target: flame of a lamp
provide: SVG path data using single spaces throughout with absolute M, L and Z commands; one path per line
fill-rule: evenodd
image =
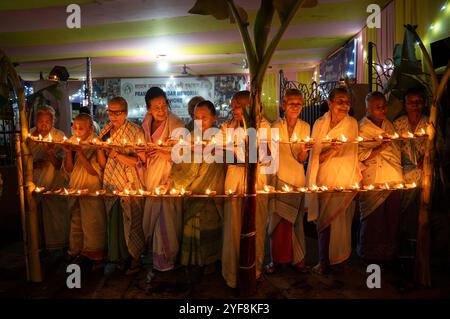
M 186 194 L 185 193 L 185 189 L 183 188 L 181 188 L 180 193 L 182 195 Z
M 341 141 L 343 142 L 347 142 L 347 138 L 342 134 L 341 135 Z
M 78 143 L 82 140 L 80 138 L 76 138 L 76 139 Z
M 327 191 L 328 189 L 328 187 L 324 185 L 324 186 L 321 187 L 322 192 L 323 191 Z
M 111 139 L 109 137 L 107 140 L 108 145 L 109 144 L 111 143 Z
M 144 190 L 140 189 L 139 188 L 139 192 L 142 196 L 144 194 Z
M 267 192 L 271 191 L 270 190 L 270 189 L 266 184 L 264 187 L 264 191 Z
M 138 144 L 142 144 L 142 142 L 140 138 L 138 140 Z
M 42 135 L 40 133 L 38 137 L 40 141 L 41 139 L 42 141 Z
M 207 189 L 205 193 L 208 195 L 212 192 L 211 191 L 210 189 Z
M 413 182 L 411 186 L 414 188 L 417 186 L 415 182 Z
M 399 134 L 396 132 L 393 136 L 392 138 L 396 139 L 399 138 Z
M 98 196 L 99 195 L 99 191 L 97 191 L 94 193 Z
M 415 136 L 410 132 L 407 133 L 408 137 L 412 138 Z
M 124 138 L 123 140 L 123 144 L 126 144 L 127 142 L 128 141 Z
M 51 142 L 52 141 L 52 137 L 50 133 L 49 132 L 48 140 Z
M 65 187 L 64 190 L 65 195 L 68 195 L 69 193 L 67 189 Z
M 162 142 L 159 138 L 158 143 L 158 145 L 161 146 L 162 144 Z

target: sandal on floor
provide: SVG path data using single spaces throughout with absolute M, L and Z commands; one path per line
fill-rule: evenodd
M 125 273 L 126 275 L 130 275 L 138 273 L 141 269 L 141 263 L 138 261 L 134 261 L 133 259 L 130 266 Z
M 298 263 L 294 265 L 293 264 L 294 269 L 298 271 L 303 273 L 307 272 L 308 269 L 307 268 L 304 262 L 305 261 L 302 261 Z
M 328 271 L 328 267 L 325 265 L 321 263 L 318 264 L 312 268 L 312 271 L 317 274 L 322 275 L 326 274 Z
M 269 264 L 264 267 L 264 272 L 267 274 L 272 274 L 276 272 L 276 269 L 274 264 L 272 263 Z

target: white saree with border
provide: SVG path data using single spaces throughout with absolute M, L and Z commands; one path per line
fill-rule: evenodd
M 321 142 L 328 136 L 332 139 L 339 138 L 342 134 L 350 141 L 358 138 L 358 124 L 356 120 L 348 115 L 337 124 L 334 128 L 330 129 L 331 115 L 329 111 L 315 122 L 312 135 L 316 142 L 310 154 L 307 175 L 307 183 L 308 187 L 315 185 L 333 187 L 348 187 L 360 182 L 361 178 L 358 156 L 358 145 L 354 143 L 345 144 L 335 153 L 323 162 L 319 164 L 319 157 L 322 150 L 327 145 Z M 319 194 L 315 193 L 307 194 L 308 221 L 316 221 L 319 233 L 331 225 L 329 251 L 329 258 L 330 264 L 336 264 L 344 261 L 351 255 L 351 226 L 355 208 L 353 200 L 357 193 L 325 193 Z

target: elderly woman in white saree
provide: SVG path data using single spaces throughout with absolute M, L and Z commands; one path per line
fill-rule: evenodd
M 297 269 L 301 271 L 305 270 L 305 265 L 304 261 L 305 253 L 305 243 L 303 226 L 304 206 L 304 195 L 294 196 L 278 194 L 271 199 L 269 219 L 267 235 L 269 239 L 270 247 L 270 256 L 267 258 L 270 262 L 265 269 L 267 273 L 274 273 L 276 264 L 291 264 Z M 279 159 L 280 163 L 278 171 L 275 176 L 274 185 L 277 190 L 282 190 L 286 185 L 295 190 L 306 185 L 304 166 L 304 162 L 307 158 L 308 154 L 308 150 L 304 144 L 290 144 L 280 143 L 279 148 Z M 288 142 L 294 139 L 303 140 L 310 135 L 310 128 L 309 124 L 299 119 L 304 102 L 301 92 L 295 89 L 290 89 L 286 91 L 282 106 L 285 113 L 285 117 L 274 123 L 271 127 L 279 129 L 279 139 L 283 142 Z
M 89 196 L 85 197 L 71 197 L 68 201 L 68 206 L 71 213 L 70 252 L 71 256 L 77 257 L 79 263 L 86 261 L 93 264 L 93 270 L 102 267 L 102 261 L 105 257 L 106 249 L 106 217 L 104 205 L 102 198 Z M 104 152 L 100 150 L 90 149 L 83 149 L 80 147 L 68 146 L 64 146 L 65 154 L 63 167 L 67 176 L 69 187 L 73 189 L 86 189 L 93 193 L 101 188 L 101 184 L 103 173 L 103 168 L 106 163 Z M 81 113 L 74 120 L 72 128 L 74 135 L 69 139 L 76 144 L 76 138 L 82 141 L 89 142 L 98 137 L 93 132 L 94 128 L 92 119 L 90 115 Z
M 140 257 L 144 248 L 144 237 L 142 229 L 142 203 L 139 198 L 127 197 L 104 197 L 107 216 L 108 242 L 108 258 L 110 262 L 105 269 L 105 273 L 110 274 L 116 267 L 123 268 L 128 267 L 126 274 L 132 274 L 140 271 Z M 142 188 L 138 175 L 139 164 L 144 161 L 144 154 L 136 154 L 132 149 L 114 149 L 109 152 L 107 159 L 103 177 L 103 187 L 109 192 L 122 192 L 126 189 L 131 190 L 137 190 Z M 135 144 L 140 140 L 144 142 L 144 134 L 141 128 L 135 124 L 127 120 L 128 105 L 125 99 L 121 97 L 115 97 L 108 102 L 108 114 L 110 121 L 100 133 L 100 138 L 104 141 L 110 140 L 112 144 L 122 144 L 125 139 L 128 143 Z
M 143 228 L 147 246 L 152 255 L 153 268 L 159 271 L 166 271 L 174 268 L 180 245 L 182 228 L 182 220 L 181 201 L 178 199 L 169 199 L 147 198 L 145 202 L 143 221 Z M 153 87 L 148 90 L 145 98 L 148 110 L 142 126 L 145 133 L 145 138 L 147 142 L 158 143 L 158 141 L 164 142 L 168 140 L 175 129 L 184 127 L 184 122 L 169 111 L 169 105 L 165 92 L 158 87 Z M 153 150 L 146 153 L 146 169 L 144 179 L 145 186 L 148 191 L 155 192 L 156 188 L 167 183 L 172 165 L 171 153 L 167 151 L 157 150 Z
M 226 198 L 224 206 L 223 247 L 222 250 L 222 274 L 228 286 L 232 288 L 237 288 L 237 278 L 239 267 L 240 241 L 242 221 L 242 211 L 243 199 L 239 198 Z M 258 196 L 256 200 L 257 207 L 256 208 L 255 224 L 256 236 L 256 249 L 255 253 L 256 261 L 256 277 L 260 279 L 262 267 L 264 260 L 264 246 L 266 230 L 268 210 L 268 196 Z M 221 130 L 222 137 L 217 138 L 225 141 L 226 131 L 229 128 L 236 129 L 241 128 L 246 130 L 243 114 L 243 108 L 249 106 L 250 102 L 250 91 L 239 91 L 232 97 L 232 109 L 233 119 L 222 124 Z M 244 159 L 240 158 L 240 163 L 231 164 L 227 163 L 227 171 L 225 181 L 225 192 L 231 191 L 238 194 L 244 194 L 246 186 L 245 181 L 246 173 L 245 168 Z M 263 190 L 267 182 L 266 175 L 260 174 L 260 166 L 258 170 L 257 190 Z M 267 120 L 262 120 L 260 127 L 271 129 Z
M 360 194 L 360 202 L 361 220 L 357 252 L 364 259 L 370 261 L 391 261 L 396 257 L 398 252 L 400 217 L 400 191 L 371 191 Z M 362 172 L 364 185 L 376 185 L 388 183 L 391 187 L 395 184 L 403 183 L 400 149 L 396 142 L 384 142 L 368 142 L 359 144 L 359 158 L 365 167 Z M 379 92 L 372 92 L 366 98 L 367 115 L 359 122 L 360 136 L 366 139 L 376 139 L 380 136 L 385 137 L 392 136 L 395 132 L 393 124 L 386 119 L 387 103 L 383 94 Z
M 69 243 L 70 215 L 67 209 L 67 201 L 65 198 L 56 196 L 49 196 L 44 198 L 40 201 L 40 205 L 42 212 L 43 227 L 45 246 L 48 249 L 64 249 L 68 247 Z M 64 178 L 61 171 L 62 160 L 64 153 L 61 148 L 38 143 L 30 142 L 30 150 L 33 157 L 33 180 L 35 185 L 49 189 L 54 188 L 61 188 L 64 184 Z M 55 112 L 53 108 L 46 106 L 38 109 L 36 116 L 36 127 L 30 130 L 30 134 L 35 137 L 42 136 L 43 139 L 47 139 L 51 136 L 54 141 L 62 141 L 64 136 L 63 132 L 53 127 Z
M 338 139 L 344 136 L 351 141 L 358 137 L 358 124 L 356 120 L 348 115 L 350 108 L 350 95 L 345 89 L 337 88 L 330 93 L 328 102 L 330 111 L 316 121 L 313 128 L 312 137 L 316 142 L 310 155 L 307 174 L 307 182 L 309 187 L 316 185 L 320 186 L 325 185 L 329 187 L 348 187 L 357 183 L 361 180 L 358 158 L 358 145 L 353 143 L 342 144 L 338 143 L 322 143 L 327 136 L 331 139 Z M 346 193 L 313 193 L 308 195 L 308 221 L 316 221 L 317 226 L 319 246 L 319 263 L 312 269 L 318 273 L 325 273 L 329 265 L 337 264 L 347 260 L 351 253 L 351 226 L 355 208 L 354 201 L 355 193 Z

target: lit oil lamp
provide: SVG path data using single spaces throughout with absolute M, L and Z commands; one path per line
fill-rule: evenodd
M 319 190 L 317 189 L 319 189 L 317 185 L 313 184 L 311 188 L 311 191 L 315 192 Z
M 77 137 L 76 139 L 77 143 L 80 143 L 81 139 Z
M 36 193 L 39 193 L 43 191 L 44 187 L 36 187 L 35 190 Z
M 113 190 L 113 194 L 116 195 L 117 195 L 117 191 L 115 190 Z
M 269 193 L 270 191 L 270 189 L 268 185 L 265 185 L 264 188 L 264 192 Z
M 128 189 L 124 189 L 124 193 L 127 195 L 130 195 L 130 191 Z
M 95 144 L 97 143 L 97 139 L 95 138 L 93 138 L 92 143 Z
M 142 141 L 139 137 L 137 144 L 138 146 L 142 145 Z
M 328 191 L 328 187 L 324 185 L 325 186 L 322 186 L 320 187 L 321 191 Z
M 233 195 L 233 193 L 232 189 L 229 189 L 227 192 L 228 195 Z
M 360 187 L 358 183 L 356 181 L 354 185 L 352 185 L 352 189 L 357 190 L 359 190 Z
M 158 146 L 162 146 L 163 143 L 161 139 L 159 139 L 157 143 L 158 143 Z
M 311 139 L 308 135 L 304 140 L 305 143 L 307 143 L 311 142 Z
M 181 188 L 180 193 L 180 195 L 185 195 L 186 192 L 184 188 Z
M 64 189 L 64 195 L 69 195 L 69 191 L 65 188 Z
M 52 135 L 49 133 L 48 137 L 48 141 L 51 142 L 53 141 Z
M 139 189 L 139 193 L 140 195 L 144 195 L 145 193 L 146 192 L 142 189 Z
M 398 139 L 399 137 L 399 135 L 396 131 L 391 138 L 394 139 Z
M 363 142 L 364 140 L 364 138 L 360 136 L 359 135 L 356 139 L 357 142 Z
M 296 143 L 297 143 L 298 139 L 298 138 L 295 132 L 294 133 L 291 139 L 291 142 Z
M 399 189 L 403 189 L 404 187 L 405 186 L 401 183 L 402 184 L 398 184 L 396 188 Z
M 28 133 L 28 138 L 31 138 L 31 133 Z
M 178 193 L 178 191 L 174 188 L 173 187 L 170 191 L 170 194 L 173 195 L 177 195 Z
M 339 186 L 338 188 L 338 192 L 339 191 L 343 192 L 344 191 L 344 187 L 343 186 Z
M 331 142 L 331 139 L 327 134 L 325 138 L 324 137 L 324 142 Z
M 158 186 L 156 189 L 155 187 L 155 193 L 156 195 L 160 195 L 160 190 Z
M 38 137 L 39 141 L 42 141 L 43 138 L 41 134 L 39 134 Z
M 407 138 L 414 138 L 414 134 L 408 131 L 406 135 Z
M 385 183 L 384 185 L 385 189 L 390 189 L 390 187 L 388 183 Z
M 95 192 L 96 196 L 99 196 L 100 192 L 99 194 L 99 191 L 97 191 Z
M 65 136 L 63 136 L 63 141 L 64 143 L 67 139 L 67 137 Z
M 111 139 L 109 137 L 107 140 L 107 144 L 111 144 Z
M 208 188 L 205 193 L 207 194 L 205 195 L 210 195 L 211 194 L 211 190 Z
M 298 190 L 303 193 L 307 192 L 308 189 L 306 187 L 302 187 Z
M 282 190 L 286 192 L 290 192 L 291 190 L 291 189 L 286 183 L 282 188 Z
M 76 191 L 77 195 L 81 195 L 81 190 L 78 190 Z
M 124 137 L 123 142 L 123 144 L 126 145 L 127 143 L 127 141 Z
M 369 185 L 364 186 L 364 189 L 367 190 L 373 190 L 374 189 L 374 185 L 371 184 Z
M 345 143 L 346 142 L 349 140 L 342 134 L 341 133 L 340 140 L 340 141 Z

